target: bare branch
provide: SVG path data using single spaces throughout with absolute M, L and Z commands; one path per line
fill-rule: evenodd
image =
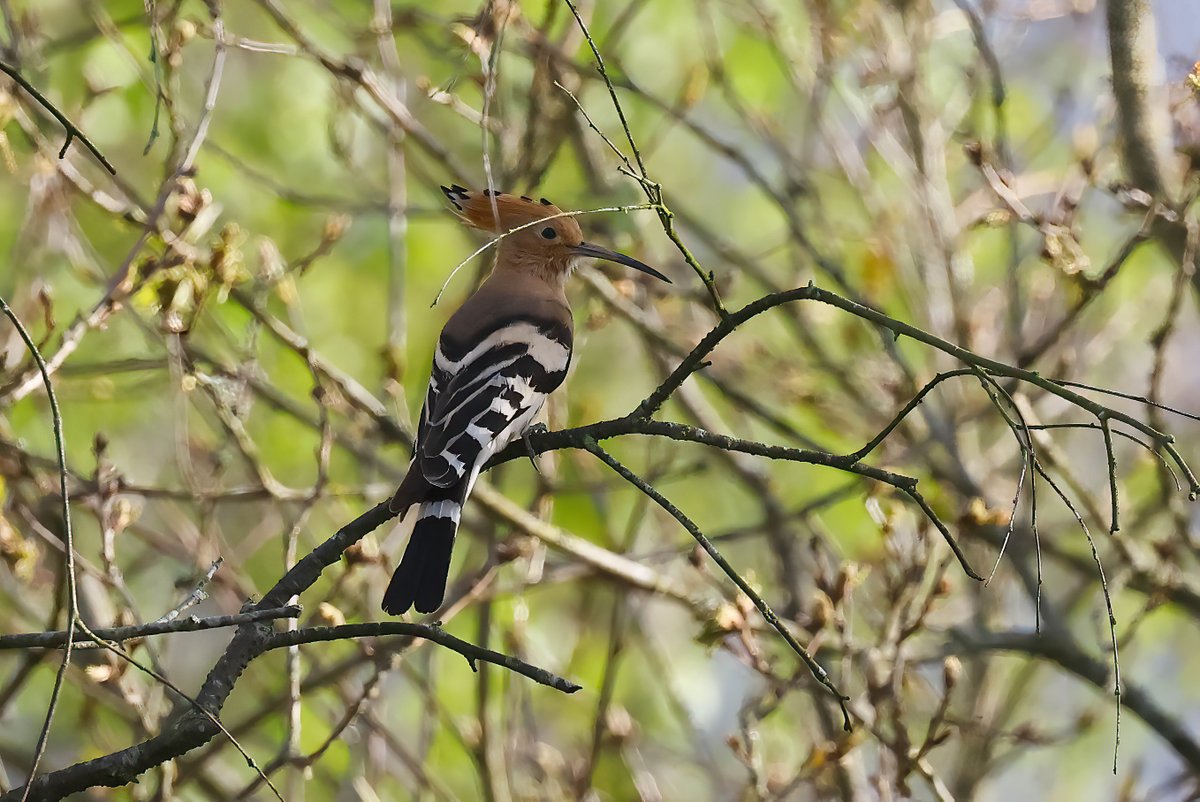
M 231 627 L 256 622 L 298 617 L 303 610 L 299 605 L 290 605 L 285 607 L 256 610 L 237 614 L 199 618 L 193 616 L 130 626 L 92 629 L 90 633 L 75 632 L 72 640 L 76 645 L 93 643 L 92 636 L 108 642 L 120 642 L 157 635 L 182 632 L 192 632 Z M 49 631 L 36 633 L 0 635 L 0 650 L 36 648 L 56 648 L 65 645 L 71 636 L 69 631 Z
M 34 87 L 20 75 L 16 68 L 0 60 L 0 71 L 7 75 L 59 121 L 67 131 L 67 136 L 59 152 L 60 160 L 65 157 L 67 150 L 73 139 L 78 139 L 104 167 L 111 175 L 116 175 L 116 169 L 83 132 L 75 125 Z
M 352 624 L 328 627 L 311 627 L 276 633 L 266 638 L 263 644 L 263 651 L 302 644 L 359 638 L 398 636 L 428 640 L 462 655 L 476 672 L 478 661 L 491 663 L 568 694 L 581 690 L 582 686 L 514 657 L 475 645 L 454 636 L 437 626 L 400 622 L 384 622 L 380 623 Z

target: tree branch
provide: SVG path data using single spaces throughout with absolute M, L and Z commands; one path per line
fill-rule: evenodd
M 16 68 L 0 60 L 0 71 L 6 74 L 26 92 L 55 117 L 66 130 L 67 136 L 59 152 L 59 159 L 64 158 L 67 150 L 73 139 L 78 139 L 104 167 L 111 175 L 116 175 L 116 169 L 84 133 L 61 112 L 38 90 L 19 74 Z
M 1086 655 L 1066 631 L 1059 629 L 1052 633 L 1039 633 L 1015 631 L 995 632 L 977 632 L 960 629 L 951 630 L 952 649 L 960 653 L 977 653 L 987 651 L 1004 651 L 1017 653 L 1050 661 L 1102 691 L 1111 691 L 1113 673 L 1109 664 Z M 1119 703 L 1136 715 L 1169 744 L 1193 772 L 1200 771 L 1200 744 L 1181 723 L 1156 704 L 1147 691 L 1139 684 L 1123 680 Z
M 582 686 L 514 657 L 482 647 L 456 637 L 438 626 L 403 622 L 382 622 L 376 623 L 351 624 L 329 627 L 313 627 L 274 633 L 263 642 L 263 651 L 300 644 L 368 637 L 403 636 L 428 640 L 460 654 L 467 660 L 473 671 L 478 671 L 477 662 L 482 661 L 496 665 L 568 694 L 581 690 Z
M 861 463 L 861 457 L 873 450 L 924 397 L 934 385 L 963 371 L 940 373 L 875 437 L 860 450 L 843 455 L 779 446 L 717 434 L 686 425 L 650 418 L 690 375 L 705 367 L 705 358 L 727 336 L 745 322 L 774 307 L 794 301 L 809 300 L 829 304 L 901 336 L 908 336 L 971 366 L 971 372 L 1012 378 L 1032 384 L 1106 421 L 1119 421 L 1142 433 L 1181 468 L 1194 495 L 1200 486 L 1168 436 L 1132 417 L 1077 394 L 1060 383 L 977 354 L 875 310 L 811 285 L 767 295 L 722 318 L 666 379 L 628 415 L 578 428 L 529 436 L 530 446 L 535 453 L 564 448 L 581 448 L 600 452 L 594 441 L 630 434 L 651 435 L 765 457 L 836 468 L 893 486 L 917 503 L 945 538 L 969 576 L 979 579 L 946 527 L 916 490 L 917 479 Z M 438 630 L 413 630 L 410 625 L 365 625 L 277 633 L 262 621 L 242 624 L 228 647 L 209 674 L 196 698 L 199 709 L 187 709 L 170 729 L 135 746 L 40 777 L 32 784 L 29 799 L 53 799 L 96 785 L 122 785 L 152 767 L 206 743 L 221 730 L 207 715 L 217 716 L 245 667 L 265 651 L 302 642 L 391 634 L 426 637 L 474 659 L 491 661 L 569 693 L 571 683 L 510 658 L 473 647 Z M 343 527 L 289 570 L 250 612 L 278 608 L 313 585 L 327 566 L 333 565 L 350 545 L 394 517 L 383 502 Z M 527 453 L 519 442 L 496 456 L 487 468 Z M 0 802 L 18 797 L 0 796 Z M 666 500 L 652 495 L 661 505 Z
M 92 636 L 108 642 L 121 642 L 144 637 L 179 632 L 193 632 L 235 626 L 255 622 L 298 617 L 303 609 L 298 605 L 290 605 L 285 607 L 254 610 L 238 614 L 200 618 L 192 616 L 129 626 L 93 629 L 90 633 L 75 632 L 72 640 L 76 645 L 93 643 Z M 68 630 L 0 635 L 0 650 L 36 648 L 54 648 L 62 646 L 72 637 Z
M 1159 71 L 1154 19 L 1149 0 L 1107 0 L 1106 13 L 1113 93 L 1116 101 L 1121 153 L 1131 182 L 1160 201 L 1169 202 L 1173 192 L 1168 185 L 1166 165 L 1170 158 L 1170 125 L 1165 98 L 1155 96 L 1156 75 Z

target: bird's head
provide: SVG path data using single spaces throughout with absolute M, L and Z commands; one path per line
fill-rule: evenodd
M 595 258 L 622 264 L 670 283 L 666 275 L 631 257 L 584 241 L 581 228 L 574 217 L 562 216 L 562 210 L 544 198 L 537 200 L 527 197 L 485 190 L 477 192 L 454 185 L 440 187 L 466 225 L 490 233 L 507 235 L 500 241 L 497 264 L 519 269 L 529 269 L 552 278 L 564 277 L 584 258 Z

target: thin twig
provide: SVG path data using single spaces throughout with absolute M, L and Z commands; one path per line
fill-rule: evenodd
M 223 563 L 223 558 L 219 557 L 210 564 L 210 566 L 188 595 L 175 607 L 156 620 L 162 622 L 169 622 L 174 620 L 185 611 L 205 600 L 208 596 L 204 589 L 213 578 Z
M 1200 422 L 1200 415 L 1184 411 L 1178 408 L 1155 401 L 1145 396 L 1127 393 L 1074 381 L 1057 379 L 1051 381 L 1064 387 L 1072 387 L 1138 402 L 1191 420 Z
M 753 603 L 766 620 L 801 659 L 812 674 L 838 701 L 843 717 L 843 726 L 846 733 L 853 730 L 846 702 L 850 700 L 834 684 L 826 672 L 809 652 L 791 633 L 761 596 L 728 562 L 696 524 L 657 490 L 639 477 L 596 443 L 595 439 L 587 438 L 584 443 L 584 447 L 626 480 L 651 498 L 678 521 Z
M 116 175 L 116 169 L 83 132 L 76 126 L 33 86 L 20 75 L 17 69 L 0 60 L 0 71 L 7 75 L 55 117 L 66 130 L 67 136 L 59 152 L 59 159 L 64 158 L 67 150 L 74 138 L 83 144 L 104 167 L 111 175 Z
M 1070 499 L 1049 474 L 1036 462 L 1035 468 L 1072 514 L 1083 532 L 1088 543 L 1092 559 L 1098 574 L 1107 615 L 1113 656 L 1112 660 L 1114 681 L 1113 692 L 1115 699 L 1115 725 L 1113 751 L 1113 774 L 1117 775 L 1120 740 L 1121 710 L 1121 697 L 1122 693 L 1118 641 L 1116 630 L 1117 623 L 1111 595 L 1102 563 L 1093 537 L 1083 517 Z
M 728 314 L 716 286 L 715 275 L 710 271 L 706 271 L 680 238 L 673 224 L 674 216 L 663 200 L 662 186 L 650 180 L 641 152 L 637 145 L 628 121 L 600 51 L 593 38 L 589 29 L 572 0 L 563 0 L 570 9 L 594 56 L 598 70 L 608 90 L 609 95 L 620 121 L 638 168 L 638 174 L 629 173 L 641 186 L 652 208 L 657 210 L 661 226 L 668 237 L 705 286 L 714 309 L 723 320 Z
M 35 361 L 44 383 L 50 405 L 57 460 L 63 531 L 66 600 L 67 614 L 66 647 L 57 673 L 44 720 L 34 751 L 34 757 L 29 772 L 30 782 L 35 777 L 46 748 L 51 727 L 60 697 L 66 672 L 70 665 L 78 616 L 74 539 L 70 513 L 70 501 L 62 417 L 51 379 L 44 360 L 36 344 L 17 316 L 1 296 L 0 310 L 11 322 Z M 28 797 L 30 785 L 27 781 L 21 797 L 22 802 Z
M 1106 415 L 1099 418 L 1106 454 L 1111 505 L 1110 512 L 1110 534 L 1114 535 L 1120 530 L 1119 517 L 1119 502 L 1116 459 L 1113 444 L 1113 438 L 1108 416 Z

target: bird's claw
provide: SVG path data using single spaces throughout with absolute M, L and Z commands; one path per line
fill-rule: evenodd
M 541 472 L 536 459 L 536 455 L 530 440 L 530 435 L 544 434 L 548 431 L 548 427 L 542 423 L 535 423 L 526 429 L 522 434 L 522 438 L 529 458 L 536 471 L 540 476 Z

